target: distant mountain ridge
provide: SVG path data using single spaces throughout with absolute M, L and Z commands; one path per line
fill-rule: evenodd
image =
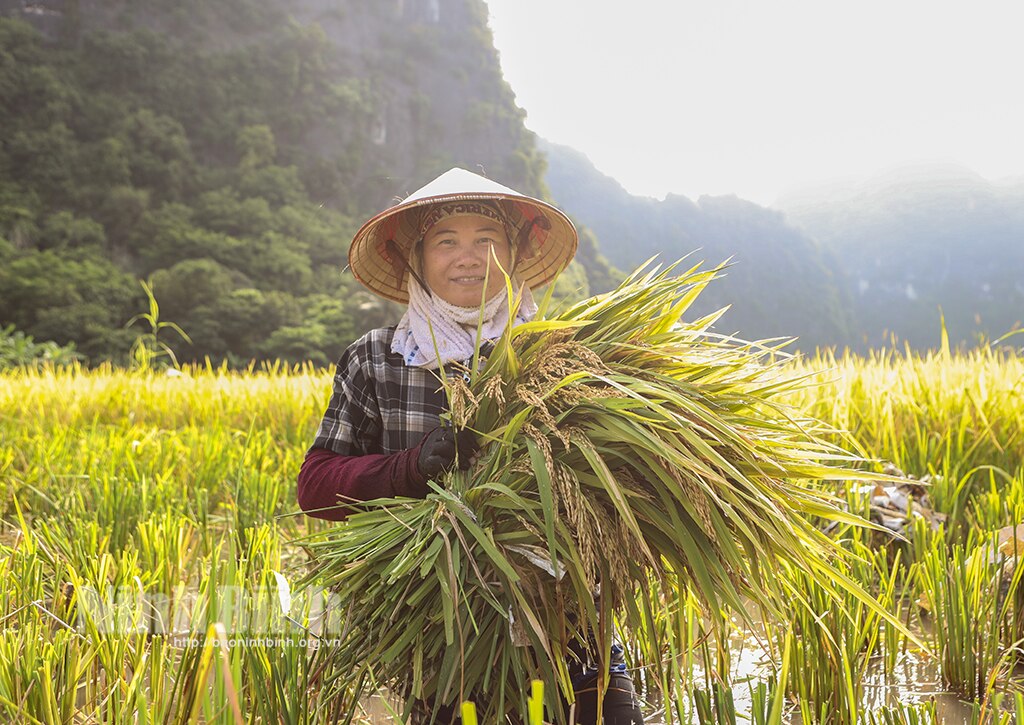
M 891 334 L 915 347 L 935 347 L 939 342 L 942 316 L 952 343 L 970 343 L 1000 337 L 1024 321 L 1024 178 L 992 182 L 962 165 L 932 164 L 897 168 L 867 179 L 833 185 L 821 193 L 810 190 L 785 196 L 775 204 L 796 225 L 820 241 L 846 271 L 845 288 L 855 308 L 861 335 L 870 346 L 882 345 Z
M 732 196 L 702 196 L 696 203 L 683 196 L 669 195 L 663 201 L 629 195 L 617 181 L 599 172 L 584 154 L 567 147 L 540 140 L 539 147 L 549 159 L 545 180 L 558 203 L 597 235 L 600 251 L 617 267 L 630 270 L 655 254 L 663 264 L 694 252 L 691 258 L 713 264 L 733 258 L 724 278 L 711 284 L 701 296 L 694 315 L 731 306 L 717 327 L 720 333 L 736 333 L 748 339 L 798 336 L 796 348 L 807 349 L 825 345 L 843 345 L 851 338 L 853 321 L 842 292 L 846 283 L 836 280 L 839 268 L 812 238 L 791 226 L 781 213 Z
M 784 196 L 770 209 L 732 196 L 689 198 L 670 194 L 663 200 L 630 195 L 618 182 L 597 170 L 584 154 L 565 146 L 539 141 L 549 161 L 545 179 L 557 201 L 597 235 L 599 249 L 615 266 L 628 270 L 656 253 L 665 262 L 699 249 L 694 258 L 715 262 L 731 257 L 733 262 L 725 279 L 708 287 L 696 312 L 732 305 L 718 327 L 750 339 L 780 336 L 799 336 L 795 348 L 804 349 L 825 345 L 862 351 L 895 343 L 921 349 L 939 347 L 943 323 L 952 344 L 972 344 L 998 338 L 1021 325 L 1024 315 L 1024 176 L 993 182 L 962 166 L 943 164 L 898 168 L 866 180 L 837 182 Z

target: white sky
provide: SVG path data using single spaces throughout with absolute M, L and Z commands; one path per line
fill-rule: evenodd
M 1024 175 L 1024 2 L 1017 0 L 632 0 L 487 0 L 504 74 L 527 114 L 527 126 L 546 139 L 576 148 L 633 193 L 661 197 L 668 191 L 691 197 L 732 193 L 767 206 L 786 190 L 844 176 L 869 174 L 909 162 L 948 161 L 962 163 L 989 178 Z

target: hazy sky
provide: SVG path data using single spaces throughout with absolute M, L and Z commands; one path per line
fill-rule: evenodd
M 633 193 L 660 196 L 670 191 L 690 196 L 731 193 L 767 205 L 787 189 L 841 176 L 867 174 L 908 162 L 939 160 L 963 163 L 990 179 L 1024 174 L 1024 3 L 1017 0 L 844 0 L 487 0 L 503 70 L 527 116 L 527 126 L 547 139 L 577 148 Z

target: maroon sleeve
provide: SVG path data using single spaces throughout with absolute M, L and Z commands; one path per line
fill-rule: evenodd
M 417 464 L 422 442 L 416 447 L 390 455 L 378 454 L 351 456 L 340 455 L 324 448 L 313 447 L 307 453 L 300 470 L 297 483 L 297 497 L 300 508 L 309 515 L 324 519 L 340 521 L 353 512 L 339 503 L 346 501 L 366 501 L 380 498 L 401 497 L 424 498 L 429 491 L 425 478 L 419 471 Z

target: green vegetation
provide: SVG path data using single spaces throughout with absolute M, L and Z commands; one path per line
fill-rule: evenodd
M 248 371 L 185 365 L 180 374 L 71 366 L 15 369 L 0 374 L 0 710 L 5 720 L 69 723 L 73 718 L 123 722 L 196 718 L 232 722 L 235 700 L 244 720 L 328 723 L 335 716 L 322 684 L 333 675 L 316 652 L 298 644 L 309 626 L 326 636 L 338 629 L 295 584 L 308 570 L 307 553 L 293 542 L 326 526 L 296 514 L 294 478 L 330 392 L 330 371 L 269 365 Z M 685 585 L 653 597 L 653 590 L 638 586 L 635 598 L 650 636 L 624 631 L 626 642 L 659 641 L 657 648 L 630 647 L 627 655 L 648 707 L 674 722 L 742 722 L 752 706 L 756 722 L 775 723 L 791 715 L 804 722 L 949 723 L 1014 722 L 1016 644 L 1019 638 L 1020 566 L 1010 551 L 997 567 L 986 564 L 992 532 L 1020 522 L 1024 511 L 1024 406 L 1019 405 L 1024 363 L 1014 354 L 991 351 L 809 360 L 786 374 L 808 374 L 816 385 L 787 395 L 796 412 L 851 431 L 844 444 L 933 479 L 917 509 L 948 515 L 940 530 L 925 519 L 905 530 L 905 543 L 858 528 L 831 530 L 861 560 L 846 571 L 919 632 L 937 656 L 930 660 L 896 631 L 861 617 L 837 619 L 802 572 L 777 567 L 773 579 L 794 605 L 778 615 L 750 613 L 761 625 L 749 630 L 735 612 L 711 613 Z M 276 638 L 272 644 L 232 644 L 223 655 L 212 621 L 222 621 L 237 638 L 227 601 L 206 617 L 199 602 L 230 585 L 254 593 Z M 937 686 L 901 679 L 909 661 L 912 671 L 931 663 L 942 689 L 974 702 L 962 710 L 917 703 Z M 841 707 L 825 711 L 812 690 L 829 675 L 844 689 Z M 864 698 L 886 683 L 909 700 L 866 703 L 857 690 L 868 682 Z M 89 608 L 90 591 L 109 592 L 117 606 Z M 868 492 L 846 493 L 854 511 L 869 512 Z M 835 624 L 831 641 L 809 621 L 821 615 Z M 363 700 L 359 707 L 383 722 L 387 707 Z M 292 598 L 284 621 L 281 604 L 285 592 Z M 155 600 L 165 603 L 156 612 L 142 605 Z
M 54 365 L 58 366 L 67 365 L 82 358 L 75 352 L 73 344 L 59 346 L 53 342 L 37 342 L 30 336 L 15 330 L 13 326 L 0 329 L 0 370 L 16 367 Z
M 318 28 L 284 24 L 264 43 L 226 52 L 204 51 L 198 46 L 144 29 L 85 33 L 79 46 L 50 45 L 25 23 L 0 18 L 0 82 L 6 143 L 0 154 L 0 238 L 0 303 L 6 322 L 38 338 L 75 344 L 91 361 L 126 360 L 134 335 L 123 326 L 145 301 L 136 279 L 150 277 L 167 316 L 191 332 L 194 345 L 178 339 L 171 345 L 181 359 L 225 358 L 237 363 L 270 357 L 325 363 L 358 333 L 339 300 L 360 298 L 338 273 L 354 226 L 340 209 L 327 209 L 310 189 L 336 189 L 341 173 L 336 169 L 313 186 L 299 141 L 318 119 L 345 113 L 353 99 L 333 92 L 328 45 Z M 305 80 L 289 93 L 275 93 L 299 77 Z

